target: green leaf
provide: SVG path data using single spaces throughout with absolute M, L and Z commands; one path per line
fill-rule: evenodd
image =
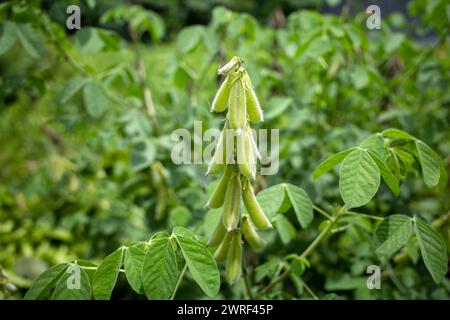
M 95 274 L 96 270 L 98 266 L 94 263 L 90 261 L 81 259 L 77 259 L 74 263 L 75 263 L 81 267 L 96 268 L 94 269 L 84 269 L 84 270 L 87 274 L 91 282 L 93 281 L 93 278 Z
M 430 188 L 434 187 L 439 183 L 441 168 L 441 164 L 439 156 L 427 145 L 420 140 L 416 140 L 416 146 L 422 170 L 423 178 L 426 185 Z
M 16 39 L 16 26 L 13 22 L 7 21 L 6 21 L 0 24 L 0 55 L 1 55 L 10 49 L 13 45 Z
M 329 157 L 320 164 L 316 168 L 313 173 L 313 178 L 316 179 L 333 168 L 335 166 L 344 160 L 345 157 L 353 151 L 355 150 L 355 148 L 352 148 L 345 150 L 333 155 Z
M 293 101 L 291 97 L 277 96 L 275 96 L 270 98 L 269 102 L 267 104 L 267 110 L 268 110 L 265 114 L 264 118 L 267 120 L 270 120 L 275 118 L 282 114 L 291 106 Z
M 200 287 L 208 296 L 213 297 L 217 295 L 220 287 L 220 274 L 216 262 L 211 254 L 205 246 L 198 242 L 183 236 L 177 236 L 177 240 L 192 276 Z
M 362 206 L 368 203 L 376 193 L 380 184 L 380 172 L 376 164 L 365 150 L 358 148 L 349 154 L 344 160 L 340 169 L 340 174 L 339 187 L 342 198 L 349 209 Z
M 408 133 L 398 129 L 391 128 L 383 131 L 382 134 L 385 137 L 397 139 L 410 140 L 416 140 L 416 138 Z
M 302 227 L 305 228 L 310 224 L 313 219 L 313 212 L 312 203 L 309 197 L 305 191 L 301 188 L 291 184 L 284 184 L 288 196 L 291 202 L 296 215 L 299 222 Z
M 54 292 L 52 296 L 52 300 L 90 300 L 92 296 L 92 290 L 88 274 L 87 275 L 86 271 L 75 264 L 71 264 L 66 270 L 62 276 L 59 280 L 57 284 Z
M 279 185 L 272 186 L 263 190 L 257 194 L 257 199 L 261 207 L 264 211 L 268 218 L 270 219 L 278 213 L 283 203 L 286 194 L 285 189 L 282 184 L 277 184 Z
M 79 76 L 74 76 L 65 82 L 60 94 L 60 102 L 63 104 L 67 103 L 84 85 L 87 81 L 85 79 Z
M 168 299 L 172 294 L 176 285 L 178 277 L 178 269 L 176 257 L 170 238 L 161 238 L 153 241 L 152 242 L 145 256 L 141 277 L 145 293 L 148 299 Z
M 122 262 L 124 247 L 119 248 L 119 249 L 107 256 L 99 266 L 94 276 L 92 287 L 93 286 L 94 299 L 98 300 L 106 300 L 110 299 L 112 291 L 116 283 Z
M 183 29 L 178 35 L 176 41 L 176 48 L 179 53 L 185 54 L 189 52 L 195 48 L 199 43 L 205 31 L 203 26 L 199 26 L 195 25 L 196 26 L 191 26 Z
M 370 150 L 369 149 L 369 153 L 373 160 L 374 160 L 380 171 L 381 176 L 386 184 L 395 196 L 397 196 L 400 192 L 399 184 L 399 180 L 397 178 L 388 166 L 381 160 L 377 154 Z
M 136 292 L 142 294 L 143 292 L 143 287 L 141 278 L 141 274 L 144 262 L 145 252 L 137 247 L 131 246 L 126 249 L 124 263 L 125 274 L 129 284 Z
M 39 276 L 33 283 L 31 287 L 25 295 L 24 299 L 29 300 L 42 299 L 47 295 L 51 288 L 63 274 L 66 269 L 68 265 L 67 263 L 61 263 L 50 268 L 41 274 Z
M 276 216 L 273 220 L 273 222 L 276 228 L 281 240 L 283 244 L 287 244 L 294 238 L 295 238 L 296 231 L 294 227 L 290 221 L 283 215 L 282 216 L 281 214 Z
M 83 88 L 83 96 L 85 108 L 87 113 L 94 118 L 98 118 L 102 116 L 106 110 L 109 102 L 104 89 L 99 83 L 94 81 L 89 81 Z
M 374 152 L 380 159 L 384 160 L 386 156 L 386 149 L 383 137 L 380 133 L 379 133 L 372 135 L 365 139 L 359 146 L 364 149 L 369 149 L 369 150 Z
M 187 226 L 188 224 L 192 219 L 192 215 L 189 209 L 183 206 L 178 206 L 170 210 L 168 220 L 169 226 Z
M 412 222 L 410 217 L 404 215 L 394 214 L 396 215 L 391 215 L 383 220 L 376 230 L 375 233 L 375 239 L 377 246 L 376 253 L 382 255 L 391 256 L 406 244 L 409 239 L 411 235 L 412 229 Z
M 19 40 L 24 48 L 31 57 L 37 59 L 41 57 L 44 51 L 44 41 L 40 35 L 35 29 L 28 25 L 22 24 L 16 24 L 16 33 Z
M 138 171 L 142 170 L 149 167 L 153 162 L 156 156 L 156 148 L 154 143 L 147 141 L 140 141 L 134 145 L 131 154 L 130 159 L 133 170 Z
M 181 236 L 189 238 L 193 240 L 197 240 L 198 238 L 193 232 L 183 227 L 177 226 L 173 228 L 172 234 L 176 236 Z
M 426 268 L 427 268 L 436 284 L 439 284 L 444 278 L 448 269 L 448 262 L 446 246 L 444 242 L 440 236 L 433 228 L 423 221 L 415 217 L 414 226 L 415 233 Z

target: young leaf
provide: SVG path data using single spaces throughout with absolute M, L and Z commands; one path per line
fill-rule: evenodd
M 63 104 L 67 103 L 83 86 L 86 82 L 87 81 L 83 78 L 79 76 L 74 76 L 65 82 L 60 94 L 60 102 Z
M 286 191 L 295 212 L 298 220 L 300 224 L 303 228 L 307 227 L 313 219 L 313 212 L 312 203 L 308 195 L 303 189 L 291 184 L 285 184 Z
M 131 246 L 126 249 L 124 261 L 125 274 L 128 281 L 130 285 L 136 292 L 141 294 L 143 293 L 143 289 L 141 277 L 141 274 L 144 262 L 145 252 L 137 247 Z
M 415 218 L 414 223 L 414 227 L 415 233 L 426 268 L 427 268 L 436 284 L 439 284 L 444 278 L 448 269 L 448 263 L 447 252 L 445 244 L 438 233 L 430 226 L 422 220 Z
M 40 35 L 35 29 L 30 26 L 23 24 L 16 24 L 16 32 L 17 36 L 21 43 L 24 48 L 31 57 L 37 59 L 41 57 L 44 51 L 44 41 Z
M 52 296 L 52 300 L 90 300 L 92 296 L 92 290 L 89 278 L 85 270 L 81 268 L 75 264 L 71 264 L 65 271 L 58 281 L 54 292 Z
M 186 237 L 191 239 L 193 240 L 197 240 L 198 238 L 193 232 L 183 227 L 180 227 L 178 226 L 173 228 L 172 233 L 173 235 Z
M 66 269 L 68 265 L 67 263 L 61 263 L 50 268 L 41 274 L 39 276 L 33 283 L 31 287 L 23 299 L 29 300 L 42 299 L 47 295 L 51 288 L 63 274 Z
M 439 156 L 427 145 L 420 140 L 416 140 L 416 146 L 422 170 L 423 178 L 426 185 L 430 188 L 435 186 L 439 183 L 440 175 L 440 167 L 441 165 Z
M 377 244 L 376 253 L 382 255 L 391 256 L 406 244 L 410 237 L 412 229 L 412 222 L 410 217 L 403 215 L 394 214 L 384 219 L 378 227 L 375 232 L 375 240 Z
M 216 296 L 220 287 L 220 276 L 217 265 L 213 257 L 206 247 L 199 242 L 183 236 L 177 236 L 177 240 L 192 276 L 200 287 L 208 296 L 212 297 Z
M 364 148 L 375 153 L 377 155 L 382 159 L 385 159 L 386 155 L 386 149 L 383 137 L 380 133 L 377 133 L 370 136 L 363 141 L 360 145 L 361 148 Z
M 263 190 L 257 194 L 257 199 L 261 207 L 264 208 L 264 212 L 270 220 L 276 213 L 278 213 L 283 203 L 285 196 L 285 189 L 282 184 L 278 184 L 270 187 Z
M 335 166 L 344 160 L 345 157 L 355 150 L 355 148 L 351 148 L 346 150 L 345 150 L 331 156 L 325 160 L 317 167 L 316 168 L 313 173 L 313 178 L 316 179 L 333 168 Z
M 105 92 L 104 88 L 98 83 L 93 81 L 89 81 L 83 88 L 83 95 L 84 103 L 87 113 L 94 118 L 98 118 L 102 116 L 106 110 L 108 105 L 108 99 Z
M 383 131 L 382 134 L 385 137 L 397 139 L 410 140 L 416 140 L 416 138 L 408 133 L 398 129 L 391 128 Z
M 110 299 L 112 291 L 116 283 L 119 272 L 122 262 L 124 248 L 122 247 L 114 252 L 107 256 L 99 266 L 94 276 L 92 285 L 93 289 L 94 297 L 97 300 L 106 300 Z
M 368 203 L 376 193 L 379 187 L 380 181 L 380 172 L 376 164 L 369 155 L 367 151 L 358 148 L 348 155 L 344 160 L 341 166 L 340 171 L 339 187 L 342 198 L 349 209 L 350 208 L 359 207 Z
M 0 55 L 1 55 L 11 48 L 15 41 L 16 41 L 15 30 L 16 27 L 14 23 L 10 21 L 6 21 L 1 24 L 0 25 Z
M 169 238 L 162 238 L 153 241 L 145 256 L 141 277 L 143 285 L 144 291 L 148 299 L 168 299 L 172 294 L 177 282 L 178 274 L 178 267 L 175 252 L 173 248 L 172 243 Z
M 369 149 L 369 153 L 373 160 L 374 160 L 380 171 L 381 176 L 386 184 L 395 196 L 399 196 L 398 195 L 400 191 L 399 185 L 399 182 L 397 178 L 391 170 L 380 158 L 376 153 L 370 150 Z
M 283 215 L 280 214 L 275 217 L 273 222 L 279 234 L 281 240 L 283 244 L 287 244 L 295 237 L 295 233 L 296 233 L 295 229 L 291 222 Z

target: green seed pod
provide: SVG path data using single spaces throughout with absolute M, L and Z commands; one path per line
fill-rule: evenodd
M 226 164 L 226 124 L 225 126 L 222 130 L 218 141 L 215 150 L 214 154 L 209 164 L 208 169 L 205 175 L 214 174 L 218 174 L 224 171 Z
M 218 74 L 226 74 L 235 69 L 239 68 L 243 61 L 242 59 L 236 56 L 234 56 L 230 61 L 218 70 Z
M 226 110 L 228 106 L 228 102 L 230 95 L 230 91 L 233 81 L 232 76 L 230 75 L 229 74 L 221 85 L 215 96 L 211 106 L 211 111 L 218 112 L 222 112 Z
M 263 121 L 264 121 L 263 117 L 263 113 L 261 108 L 257 97 L 252 85 L 249 77 L 247 73 L 244 76 L 246 96 L 246 107 L 248 115 L 249 118 L 251 122 L 256 123 Z
M 228 184 L 232 173 L 234 170 L 235 166 L 231 165 L 225 165 L 225 171 L 215 190 L 209 199 L 206 205 L 210 208 L 217 208 L 221 207 L 224 201 L 227 187 Z
M 220 244 L 223 240 L 225 236 L 226 232 L 225 228 L 223 224 L 223 221 L 222 214 L 209 240 L 207 244 L 209 245 L 207 246 L 215 246 Z
M 227 231 L 229 231 L 236 228 L 239 221 L 241 208 L 241 186 L 240 177 L 237 173 L 230 178 L 227 188 L 224 202 L 223 211 L 223 223 Z
M 245 94 L 245 90 L 242 79 L 238 77 L 233 84 L 230 91 L 230 103 L 228 117 L 231 129 L 244 129 L 246 125 L 247 120 L 246 101 Z
M 254 152 L 252 143 L 251 138 L 252 140 L 251 131 L 247 129 L 244 133 L 237 137 L 237 146 L 236 148 L 237 152 L 237 156 L 239 167 L 240 172 L 246 177 L 251 179 L 255 179 L 256 171 L 256 161 L 254 157 Z
M 251 219 L 256 228 L 263 229 L 272 228 L 272 224 L 270 222 L 267 218 L 259 204 L 254 194 L 253 188 L 248 180 L 247 180 L 245 184 L 242 192 L 242 196 L 243 200 Z
M 228 250 L 226 269 L 226 278 L 227 282 L 231 285 L 237 282 L 241 276 L 242 254 L 242 244 L 241 235 L 239 231 L 235 231 L 231 233 L 231 238 Z
M 264 240 L 259 236 L 247 217 L 243 217 L 242 220 L 242 224 L 241 228 L 245 239 L 249 244 L 251 246 L 256 249 L 261 249 L 264 245 Z
M 229 247 L 231 240 L 232 237 L 230 232 L 226 232 L 226 233 L 223 240 L 219 246 L 216 250 L 214 254 L 214 259 L 215 257 L 216 261 L 222 261 L 226 258 L 228 253 Z

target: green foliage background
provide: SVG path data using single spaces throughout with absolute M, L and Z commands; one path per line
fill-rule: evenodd
M 211 215 L 204 207 L 213 179 L 204 177 L 206 165 L 173 165 L 170 155 L 173 144 L 169 136 L 175 128 L 193 129 L 193 121 L 203 121 L 203 129 L 221 127 L 221 117 L 209 112 L 209 106 L 220 82 L 216 74 L 217 68 L 235 54 L 243 58 L 265 112 L 265 121 L 259 128 L 280 128 L 280 170 L 278 175 L 258 178 L 259 189 L 283 182 L 303 187 L 315 203 L 329 211 L 341 204 L 336 171 L 328 173 L 313 182 L 311 175 L 317 165 L 329 155 L 356 145 L 372 133 L 395 127 L 409 132 L 433 147 L 443 159 L 448 173 L 450 162 L 450 81 L 449 6 L 446 1 L 413 1 L 408 4 L 410 20 L 398 13 L 383 17 L 381 30 L 367 30 L 364 9 L 352 12 L 345 3 L 340 15 L 320 14 L 323 2 L 268 1 L 259 7 L 256 1 L 224 2 L 231 10 L 209 1 L 91 1 L 79 1 L 82 13 L 82 29 L 68 33 L 65 27 L 67 1 L 8 1 L 0 4 L 0 176 L 0 298 L 22 298 L 36 276 L 52 265 L 80 258 L 99 261 L 122 245 L 147 239 L 156 231 L 169 230 L 174 226 L 185 226 L 201 235 L 209 234 Z M 447 277 L 438 288 L 418 257 L 418 247 L 409 244 L 388 261 L 380 260 L 374 252 L 372 233 L 376 226 L 373 220 L 359 217 L 344 222 L 310 257 L 311 266 L 303 276 L 273 290 L 271 298 L 309 298 L 309 289 L 321 298 L 450 299 L 450 281 Z M 399 197 L 395 198 L 384 184 L 373 200 L 359 211 L 382 216 L 398 213 L 417 216 L 434 225 L 450 249 L 450 207 L 448 187 L 428 189 L 419 177 L 413 177 L 402 186 Z M 268 283 L 288 254 L 302 252 L 323 226 L 319 214 L 307 229 L 301 229 L 291 208 L 284 214 L 287 233 L 267 232 L 268 245 L 261 253 L 246 249 L 247 271 L 255 287 Z M 369 291 L 365 285 L 367 265 L 382 265 L 382 290 Z M 179 289 L 179 298 L 204 298 L 204 293 L 191 281 L 185 281 Z M 219 298 L 242 298 L 242 288 L 223 284 Z M 112 298 L 136 298 L 122 277 Z M 431 33 L 433 39 L 425 42 L 422 35 Z

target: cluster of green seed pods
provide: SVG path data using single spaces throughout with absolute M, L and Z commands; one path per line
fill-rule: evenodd
M 222 208 L 222 214 L 208 242 L 209 246 L 216 246 L 215 257 L 217 261 L 226 261 L 226 279 L 231 285 L 240 279 L 242 267 L 242 237 L 251 246 L 256 249 L 264 247 L 264 240 L 257 234 L 257 229 L 264 229 L 273 228 L 257 200 L 251 182 L 256 176 L 256 169 L 257 161 L 260 157 L 250 123 L 257 123 L 263 121 L 263 114 L 249 76 L 243 65 L 243 59 L 234 56 L 226 65 L 219 69 L 218 73 L 226 76 L 225 81 L 221 85 L 212 103 L 211 111 L 218 112 L 227 111 L 226 121 L 216 145 L 215 152 L 208 167 L 207 174 L 222 174 L 218 184 L 207 203 L 208 208 Z M 244 204 L 248 215 L 241 216 L 242 204 Z

